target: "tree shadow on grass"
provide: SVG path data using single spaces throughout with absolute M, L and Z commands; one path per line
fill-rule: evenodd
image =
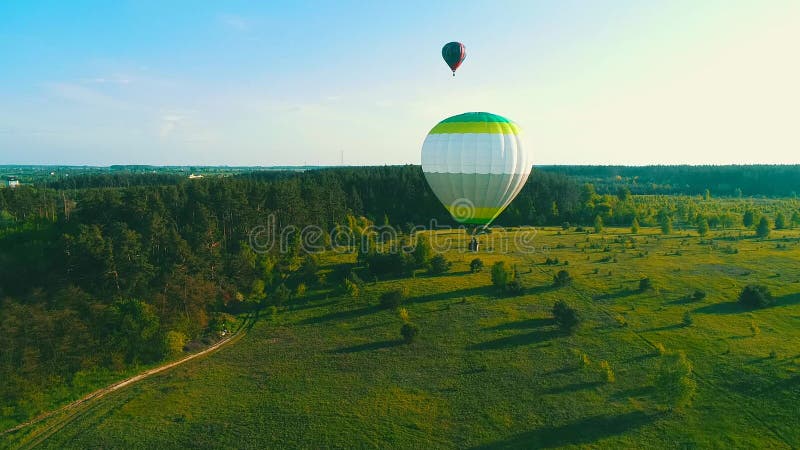
M 619 291 L 611 293 L 603 294 L 594 297 L 595 300 L 611 300 L 618 299 L 634 295 L 643 291 L 636 289 L 624 289 Z
M 333 312 L 319 316 L 306 319 L 298 323 L 301 325 L 316 324 L 332 321 L 354 319 L 380 311 L 380 307 L 374 305 L 370 305 L 357 309 Z
M 479 286 L 481 287 L 476 287 L 460 289 L 454 291 L 440 292 L 433 294 L 425 295 L 413 298 L 408 301 L 409 304 L 424 303 L 442 300 L 455 299 L 472 296 L 481 295 L 489 296 L 492 291 L 492 287 L 488 286 Z
M 646 332 L 650 332 L 665 331 L 678 329 L 683 328 L 687 326 L 682 323 L 675 323 L 677 324 L 672 324 L 658 327 L 654 327 L 638 331 L 642 333 Z
M 535 318 L 531 319 L 505 323 L 491 327 L 482 329 L 485 331 L 506 330 L 517 330 L 535 328 L 546 326 L 554 324 L 554 319 L 550 318 Z
M 528 333 L 512 335 L 468 346 L 467 350 L 496 350 L 509 348 L 543 342 L 561 336 L 565 335 L 560 329 L 539 329 Z
M 333 353 L 344 354 L 378 350 L 392 348 L 400 345 L 404 342 L 400 340 L 386 340 L 382 341 L 373 342 L 340 348 L 330 352 Z
M 506 440 L 493 442 L 477 448 L 482 449 L 548 448 L 572 445 L 585 445 L 610 436 L 618 435 L 649 424 L 657 419 L 658 415 L 645 413 L 640 411 L 636 411 L 612 416 L 594 416 L 586 418 L 564 425 L 552 427 L 545 427 L 518 434 Z
M 555 387 L 547 389 L 542 392 L 545 394 L 556 394 L 576 392 L 582 390 L 590 389 L 598 387 L 603 385 L 605 383 L 594 381 L 596 382 L 586 382 L 574 383 L 562 386 Z
M 693 311 L 694 313 L 709 314 L 732 314 L 744 312 L 749 311 L 743 307 L 737 302 L 724 302 L 722 303 L 717 303 L 697 308 Z

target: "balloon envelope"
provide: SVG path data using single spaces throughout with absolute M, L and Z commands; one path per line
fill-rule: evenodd
M 435 126 L 426 137 L 422 147 L 422 167 L 425 177 L 433 192 L 458 223 L 488 225 L 506 208 L 523 187 L 531 171 L 532 161 L 531 155 L 524 149 L 520 137 L 520 128 L 513 122 L 501 116 L 483 112 L 470 112 L 445 119 Z
M 456 70 L 460 67 L 466 56 L 465 46 L 459 42 L 451 42 L 444 45 L 442 49 L 442 57 L 453 72 L 454 76 Z

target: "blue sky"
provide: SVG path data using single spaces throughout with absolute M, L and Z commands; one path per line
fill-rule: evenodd
M 233 165 L 338 164 L 342 150 L 347 164 L 419 164 L 421 143 L 429 129 L 446 116 L 482 109 L 509 117 L 521 125 L 537 164 L 763 163 L 799 163 L 800 62 L 796 56 L 800 33 L 800 2 L 791 0 L 751 1 L 692 1 L 408 2 L 64 1 L 6 0 L 0 3 L 0 164 L 224 164 Z M 440 57 L 441 45 L 453 39 L 466 43 L 468 57 L 454 79 Z

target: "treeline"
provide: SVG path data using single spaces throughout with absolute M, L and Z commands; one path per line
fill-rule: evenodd
M 314 284 L 315 261 L 303 255 L 297 234 L 291 236 L 287 251 L 279 254 L 277 244 L 266 253 L 255 253 L 249 244 L 251 230 L 275 220 L 276 229 L 313 225 L 326 230 L 355 223 L 388 223 L 404 228 L 429 224 L 432 218 L 442 224 L 453 223 L 429 189 L 418 166 L 315 170 L 306 172 L 266 172 L 191 180 L 165 175 L 89 175 L 62 189 L 25 186 L 13 189 L 0 189 L 0 402 L 6 416 L 25 418 L 47 406 L 43 394 L 56 385 L 68 386 L 96 370 L 121 370 L 136 364 L 151 363 L 180 352 L 184 346 L 213 338 L 230 323 L 230 314 L 300 295 L 299 286 Z M 536 173 L 520 197 L 521 205 L 510 208 L 506 223 L 523 223 L 549 209 L 554 198 L 577 206 L 579 187 L 562 175 Z
M 540 170 L 568 175 L 580 183 L 593 183 L 600 193 L 615 193 L 619 187 L 627 187 L 634 194 L 675 194 L 698 195 L 708 189 L 716 196 L 737 197 L 748 196 L 793 197 L 800 192 L 800 165 L 730 165 L 718 166 L 710 165 L 700 166 L 678 165 L 672 166 L 659 165 L 655 166 L 542 166 Z

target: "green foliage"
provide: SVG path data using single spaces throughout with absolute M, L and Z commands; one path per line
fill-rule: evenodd
M 743 216 L 743 225 L 748 228 L 752 227 L 754 225 L 755 221 L 755 215 L 754 211 L 750 210 L 746 210 Z
M 757 227 L 756 232 L 757 237 L 762 238 L 767 238 L 770 234 L 771 230 L 769 221 L 766 216 L 761 218 Z
M 649 290 L 653 288 L 653 284 L 651 279 L 648 277 L 646 277 L 639 280 L 639 291 L 645 291 Z
M 419 334 L 419 327 L 415 324 L 408 322 L 403 324 L 401 328 L 400 333 L 405 343 L 410 344 L 416 339 Z
M 422 234 L 416 236 L 416 244 L 414 248 L 413 255 L 414 261 L 418 267 L 426 266 L 430 260 L 433 256 L 434 252 L 428 238 Z
M 697 289 L 692 294 L 692 298 L 694 301 L 698 301 L 703 300 L 706 296 L 706 295 L 705 291 Z
M 394 309 L 400 307 L 407 298 L 407 290 L 404 288 L 397 288 L 385 292 L 380 295 L 379 299 L 379 303 L 382 308 L 387 309 Z
M 601 360 L 598 366 L 598 369 L 601 375 L 604 382 L 610 384 L 616 381 L 615 373 L 607 360 Z
M 494 286 L 502 290 L 504 290 L 509 281 L 513 280 L 513 273 L 507 268 L 506 263 L 502 261 L 498 261 L 492 266 L 491 275 L 492 282 Z
M 655 385 L 659 393 L 662 400 L 666 405 L 676 408 L 682 408 L 690 405 L 695 395 L 697 389 L 697 385 L 693 375 L 693 367 L 683 351 L 667 353 L 661 356 L 655 381 Z
M 700 216 L 698 219 L 697 227 L 699 236 L 705 236 L 708 234 L 709 230 L 709 225 L 708 221 L 704 216 Z
M 600 233 L 602 232 L 604 227 L 604 223 L 602 217 L 599 215 L 597 215 L 594 220 L 594 232 L 596 233 Z
M 634 217 L 631 224 L 631 233 L 634 234 L 638 234 L 640 230 L 640 225 L 638 219 Z
M 484 265 L 483 261 L 479 258 L 474 258 L 470 263 L 470 269 L 471 273 L 478 273 L 483 271 Z
M 787 222 L 786 217 L 783 212 L 779 212 L 776 217 L 775 222 L 775 229 L 780 230 L 786 229 L 787 227 Z
M 689 313 L 688 311 L 684 313 L 682 321 L 683 326 L 687 327 L 692 325 L 693 323 L 693 319 L 690 312 Z
M 272 296 L 273 302 L 277 305 L 282 305 L 286 303 L 291 297 L 291 291 L 285 284 L 281 283 L 275 290 Z
M 568 271 L 564 270 L 559 270 L 554 277 L 554 281 L 553 282 L 554 286 L 559 287 L 567 286 L 572 282 L 572 278 Z
M 555 302 L 552 311 L 555 322 L 561 329 L 569 333 L 571 333 L 575 331 L 580 323 L 580 317 L 577 311 L 565 302 L 560 300 Z
M 354 298 L 359 297 L 361 290 L 358 284 L 354 282 L 349 279 L 344 279 L 342 287 L 344 292 L 347 297 Z
M 430 259 L 428 272 L 431 274 L 436 275 L 442 274 L 446 272 L 450 269 L 452 264 L 443 254 L 437 254 Z
M 659 225 L 660 223 L 660 228 L 663 235 L 667 235 L 672 234 L 673 230 L 673 226 L 671 217 L 665 216 L 660 219 Z
M 773 296 L 772 295 L 767 287 L 763 285 L 750 284 L 744 287 L 739 296 L 738 300 L 741 305 L 748 308 L 761 308 L 769 306 L 774 302 Z
M 520 279 L 515 277 L 515 278 L 507 283 L 504 290 L 505 294 L 511 296 L 516 296 L 523 295 L 525 290 L 524 286 Z
M 187 335 L 177 331 L 168 331 L 165 336 L 165 347 L 166 353 L 170 356 L 174 357 L 182 354 L 184 347 L 188 341 Z

